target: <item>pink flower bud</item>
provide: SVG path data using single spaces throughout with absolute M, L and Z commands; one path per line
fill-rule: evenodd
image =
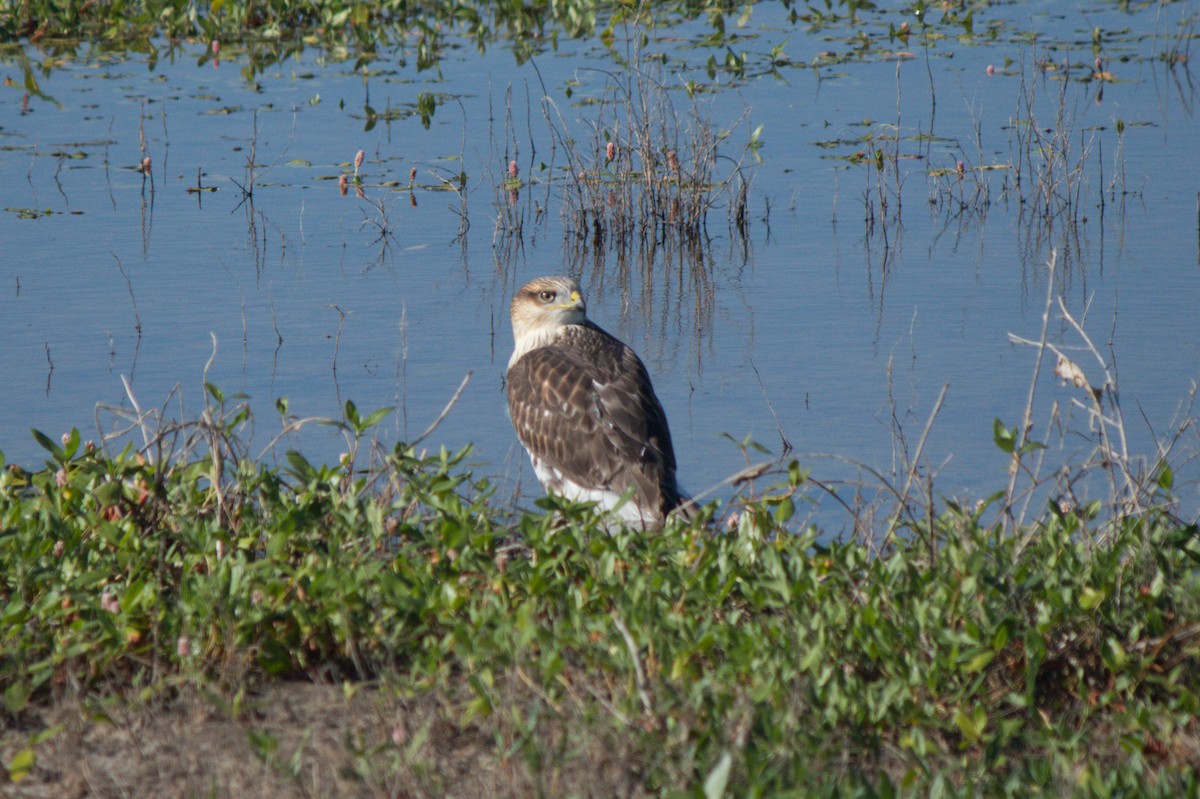
M 606 146 L 606 163 L 611 162 L 614 160 L 616 153 L 616 147 L 614 142 L 609 141 Z
M 187 636 L 180 636 L 177 641 L 177 653 L 179 657 L 184 658 L 188 657 L 191 653 L 190 641 Z
M 346 175 L 342 174 L 339 178 L 338 185 L 340 195 L 343 197 L 347 195 L 349 181 Z
M 220 50 L 220 44 L 218 40 L 212 40 L 211 45 L 211 51 L 214 56 L 218 55 Z
M 364 151 L 359 150 L 356 155 L 354 161 L 354 174 L 357 176 L 364 159 Z
M 519 168 L 517 162 L 514 160 L 510 160 L 508 167 L 508 171 L 510 178 L 515 179 L 519 176 Z

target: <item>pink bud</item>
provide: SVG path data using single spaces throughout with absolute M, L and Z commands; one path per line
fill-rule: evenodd
M 67 476 L 65 468 L 60 468 L 55 475 L 56 484 L 58 487 L 62 487 L 66 485 L 67 481 Z
M 616 153 L 616 147 L 614 142 L 609 141 L 606 146 L 606 163 L 614 160 Z
M 177 641 L 177 653 L 179 657 L 183 658 L 187 657 L 191 654 L 190 639 L 186 636 L 180 636 Z
M 346 175 L 342 174 L 339 178 L 338 185 L 340 195 L 344 197 L 347 193 L 348 189 L 348 179 Z
M 995 69 L 993 65 L 988 65 L 986 72 L 989 77 L 994 75 L 995 73 Z
M 364 152 L 361 150 L 359 150 L 356 155 L 354 161 L 354 171 L 356 176 L 357 176 L 362 163 L 364 158 Z
M 410 168 L 409 179 L 409 183 L 412 184 L 415 180 L 416 175 L 417 171 L 415 166 Z
M 218 55 L 220 50 L 220 45 L 218 40 L 212 40 L 211 45 L 211 51 L 214 56 Z
M 510 160 L 508 167 L 508 171 L 510 178 L 516 179 L 519 174 L 519 168 L 517 162 L 514 160 Z

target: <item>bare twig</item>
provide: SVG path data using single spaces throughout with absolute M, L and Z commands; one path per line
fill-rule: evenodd
M 908 504 L 908 494 L 920 463 L 928 436 L 944 402 L 949 387 L 948 383 L 943 385 L 918 442 L 915 452 L 909 462 L 909 467 L 906 474 L 904 486 L 899 497 L 899 506 L 893 516 L 883 540 L 885 544 L 890 540 L 900 520 L 901 515 Z
M 1051 307 L 1053 302 L 1057 256 L 1057 250 L 1052 250 L 1047 266 L 1048 272 L 1046 277 L 1047 287 L 1042 319 L 1042 328 L 1028 391 L 1026 404 L 1013 448 L 1012 458 L 1009 468 L 1009 482 L 1005 494 L 1005 503 L 1003 509 L 1002 531 L 1015 532 L 1020 526 L 1021 519 L 1013 517 L 1012 509 L 1023 449 L 1027 441 L 1028 432 L 1032 426 L 1033 406 L 1044 353 L 1047 348 L 1048 328 Z
M 459 399 L 469 382 L 474 370 L 467 372 L 456 391 L 435 420 L 414 441 L 409 442 L 408 446 L 413 447 L 417 446 L 435 430 L 450 412 Z
M 655 716 L 653 706 L 649 695 L 646 678 L 637 646 L 630 632 L 623 619 L 617 612 L 613 611 L 612 616 L 615 626 L 621 634 L 631 658 L 635 672 L 635 685 L 645 713 L 649 716 Z

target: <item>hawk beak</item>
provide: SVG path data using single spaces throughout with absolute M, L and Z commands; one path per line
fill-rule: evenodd
M 556 309 L 567 310 L 585 310 L 585 303 L 579 291 L 572 291 L 569 300 L 558 305 L 552 307 Z

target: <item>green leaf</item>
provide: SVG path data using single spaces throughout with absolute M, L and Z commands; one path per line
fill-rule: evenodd
M 1089 611 L 1097 607 L 1103 602 L 1107 595 L 1104 591 L 1087 586 L 1082 589 L 1078 602 L 1079 606 L 1082 610 Z
M 78 429 L 73 427 L 64 446 L 64 451 L 65 459 L 69 460 L 74 456 L 78 449 L 80 440 L 80 435 Z
M 802 470 L 797 460 L 793 459 L 788 463 L 788 470 L 789 486 L 796 487 L 803 483 L 807 478 L 808 470 Z
M 996 445 L 1003 451 L 1009 454 L 1014 453 L 1017 434 L 1017 427 L 1009 428 L 1005 427 L 999 418 L 995 418 L 993 425 L 993 435 Z
M 286 458 L 289 464 L 292 474 L 304 482 L 310 482 L 318 477 L 316 471 L 302 454 L 294 450 L 288 450 L 286 454 Z
M 981 670 L 989 664 L 995 657 L 995 652 L 989 650 L 985 650 L 976 654 L 965 663 L 962 668 L 963 672 L 967 674 L 972 674 Z
M 961 709 L 956 712 L 954 718 L 955 723 L 962 733 L 967 743 L 973 743 L 979 740 L 982 735 L 987 723 L 987 716 L 982 706 L 976 706 L 973 712 L 969 714 Z
M 1102 657 L 1107 667 L 1114 672 L 1120 672 L 1128 665 L 1129 659 L 1128 655 L 1125 650 L 1117 639 L 1113 637 L 1109 637 L 1106 641 L 1102 649 Z
M 1170 490 L 1173 486 L 1173 472 L 1169 464 L 1164 462 L 1162 465 L 1156 480 L 1158 486 L 1165 490 Z
M 20 681 L 11 683 L 5 690 L 3 697 L 4 708 L 10 713 L 14 715 L 20 712 L 25 706 L 28 700 L 29 694 L 29 687 L 27 683 Z
M 724 751 L 715 766 L 709 773 L 704 782 L 704 793 L 705 799 L 720 799 L 724 797 L 732 766 L 732 756 L 728 751 Z
M 247 738 L 255 754 L 264 762 L 269 762 L 270 758 L 278 748 L 278 740 L 268 732 L 251 729 L 247 731 Z
M 97 501 L 104 507 L 109 507 L 117 504 L 121 499 L 123 495 L 123 484 L 118 480 L 111 480 L 102 484 L 94 490 L 94 495 Z
M 8 772 L 9 780 L 15 783 L 27 776 L 36 764 L 36 754 L 32 748 L 26 748 L 16 753 L 8 765 Z
M 371 413 L 362 424 L 362 430 L 368 429 L 374 426 L 381 420 L 394 410 L 394 406 L 387 406 L 379 409 Z
M 44 730 L 34 733 L 30 739 L 30 745 L 36 746 L 56 736 L 65 729 L 65 725 L 60 723 L 52 726 Z
M 792 518 L 795 510 L 793 500 L 789 497 L 784 497 L 776 506 L 774 510 L 774 516 L 776 523 L 783 524 Z
M 51 453 L 52 457 L 57 461 L 61 463 L 66 460 L 64 451 L 60 446 L 39 430 L 32 429 L 31 432 L 38 444 Z

